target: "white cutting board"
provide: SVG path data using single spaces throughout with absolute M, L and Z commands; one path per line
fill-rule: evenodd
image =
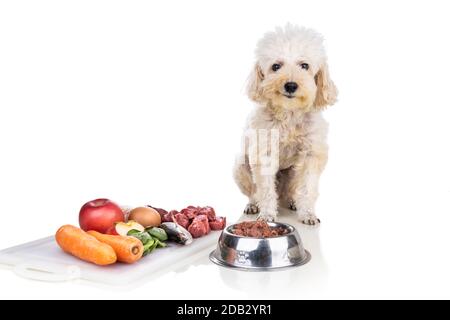
M 213 231 L 208 235 L 194 240 L 192 244 L 186 246 L 167 241 L 168 247 L 157 249 L 134 264 L 126 264 L 118 263 L 107 266 L 98 266 L 78 259 L 62 251 L 57 244 L 53 236 L 13 247 L 0 251 L 0 265 L 9 266 L 19 276 L 36 280 L 57 282 L 74 280 L 79 279 L 101 284 L 122 286 L 131 284 L 149 276 L 170 268 L 175 265 L 180 266 L 184 261 L 187 265 L 192 257 L 201 254 L 208 255 L 216 244 L 221 232 Z

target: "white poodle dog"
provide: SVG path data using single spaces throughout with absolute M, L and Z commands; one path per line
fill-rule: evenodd
M 330 78 L 322 36 L 312 30 L 287 24 L 285 28 L 278 28 L 273 32 L 269 32 L 258 42 L 256 50 L 256 63 L 249 78 L 248 95 L 257 105 L 248 120 L 242 152 L 234 168 L 234 177 L 242 192 L 249 197 L 249 202 L 244 212 L 248 214 L 259 214 L 258 219 L 273 220 L 277 217 L 278 203 L 298 213 L 300 221 L 309 225 L 321 223 L 315 214 L 315 203 L 318 197 L 318 185 L 320 175 L 326 165 L 328 149 L 326 140 L 328 125 L 321 114 L 322 110 L 336 102 L 337 90 Z

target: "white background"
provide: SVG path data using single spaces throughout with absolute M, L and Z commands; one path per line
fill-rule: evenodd
M 320 229 L 301 229 L 306 244 L 313 253 L 313 263 L 294 271 L 266 274 L 230 273 L 210 264 L 205 257 L 182 270 L 168 273 L 134 290 L 121 291 L 92 287 L 77 283 L 50 284 L 20 279 L 8 270 L 0 270 L 0 298 L 418 298 L 450 298 L 450 255 L 450 214 L 449 90 L 450 58 L 448 4 L 443 1 L 190 1 L 4 1 L 0 3 L 0 197 L 1 203 L 0 248 L 5 248 L 53 234 L 61 224 L 77 222 L 78 210 L 85 201 L 105 196 L 123 204 L 152 204 L 169 209 L 193 205 L 211 205 L 231 221 L 238 219 L 246 201 L 235 185 L 231 175 L 233 160 L 239 146 L 242 127 L 252 105 L 245 96 L 244 83 L 254 61 L 253 51 L 257 40 L 263 33 L 289 21 L 316 29 L 325 35 L 331 74 L 340 91 L 339 102 L 324 113 L 330 124 L 330 160 L 322 179 L 318 213 L 323 222 Z M 158 294 L 147 295 L 152 287 L 158 288 Z M 204 280 L 204 288 L 198 285 L 198 277 Z

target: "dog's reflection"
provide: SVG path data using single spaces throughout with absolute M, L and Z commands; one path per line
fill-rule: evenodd
M 298 297 L 303 292 L 309 295 L 317 291 L 321 291 L 327 283 L 328 274 L 326 262 L 322 252 L 320 240 L 320 227 L 313 227 L 304 225 L 298 222 L 295 213 L 281 209 L 277 221 L 287 223 L 292 225 L 298 230 L 305 248 L 310 252 L 312 257 L 310 262 L 305 265 L 288 269 L 278 271 L 268 272 L 241 271 L 215 266 L 224 284 L 233 289 L 249 294 L 249 298 L 263 298 L 273 297 L 275 293 L 277 298 L 288 298 L 292 296 Z M 207 257 L 204 256 L 187 266 L 177 269 L 176 272 L 185 272 L 191 267 L 196 266 L 209 265 L 213 266 Z M 238 221 L 255 220 L 256 216 L 243 215 Z
M 295 214 L 288 213 L 280 215 L 278 221 L 288 223 L 294 226 L 298 231 L 302 239 L 305 248 L 311 253 L 312 257 L 311 261 L 306 265 L 280 271 L 268 272 L 246 272 L 222 268 L 219 269 L 220 275 L 225 285 L 237 290 L 246 292 L 252 297 L 259 297 L 264 298 L 270 288 L 270 297 L 276 292 L 277 297 L 282 298 L 288 298 L 294 293 L 298 296 L 302 291 L 309 293 L 320 290 L 326 285 L 328 273 L 326 263 L 321 249 L 320 238 L 320 228 L 307 226 L 297 222 L 295 218 Z M 239 220 L 249 220 L 249 216 L 244 216 Z

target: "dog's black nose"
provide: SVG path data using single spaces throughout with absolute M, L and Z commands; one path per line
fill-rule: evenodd
M 284 87 L 286 91 L 286 92 L 290 93 L 294 93 L 297 89 L 298 87 L 297 83 L 293 82 L 288 82 L 286 83 L 285 83 Z
M 287 93 L 293 93 L 297 90 L 298 86 L 298 84 L 294 82 L 286 82 L 284 85 L 284 91 L 285 89 Z

